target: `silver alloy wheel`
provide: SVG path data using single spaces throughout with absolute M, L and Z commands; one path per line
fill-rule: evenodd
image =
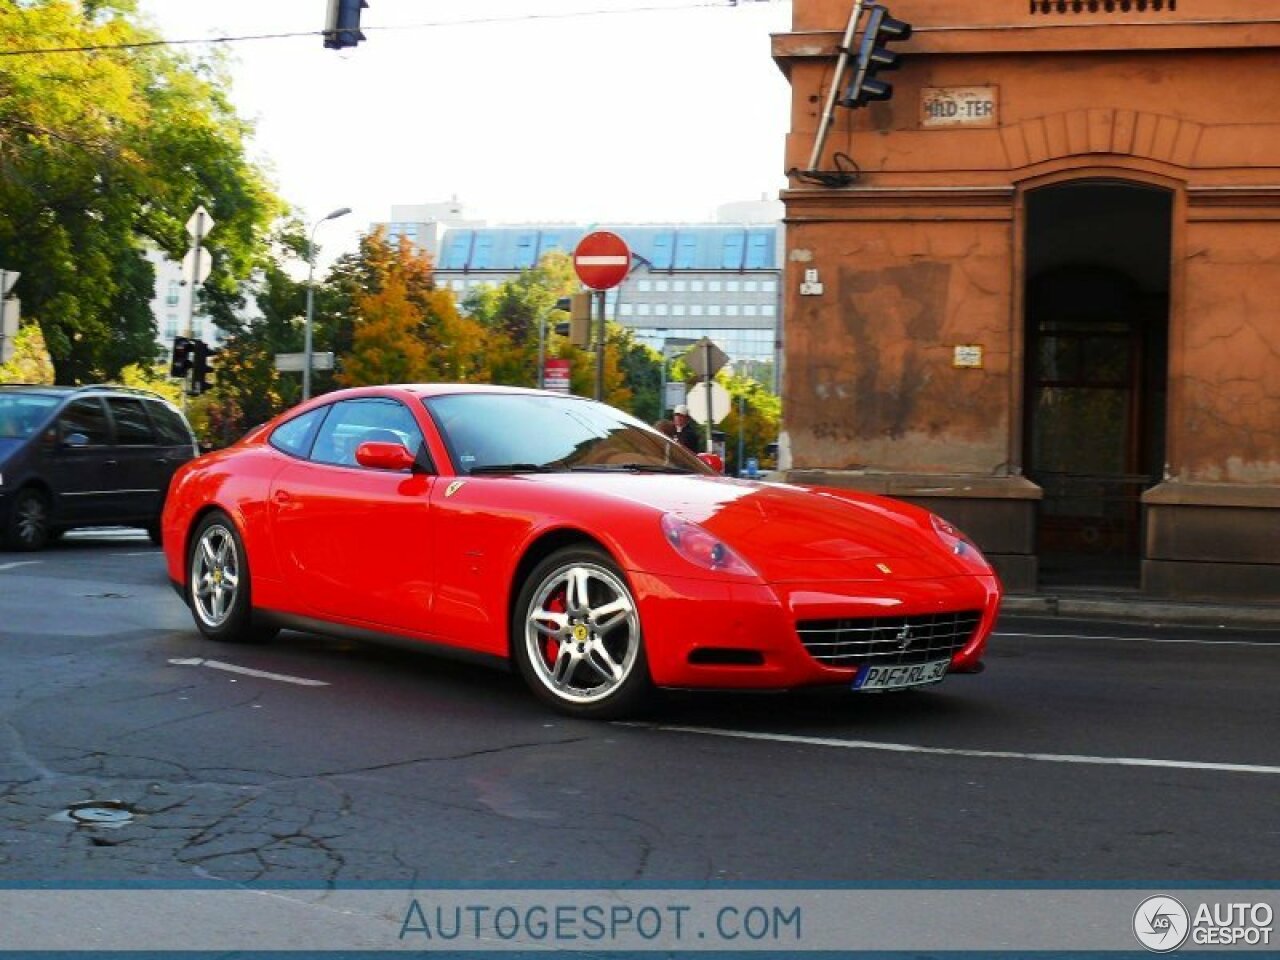
M 44 501 L 39 495 L 31 494 L 22 497 L 16 505 L 15 527 L 18 538 L 28 546 L 40 543 L 47 534 L 48 516 Z
M 576 704 L 596 703 L 610 696 L 624 684 L 634 669 L 641 643 L 638 615 L 629 589 L 614 573 L 600 565 L 577 561 L 552 570 L 539 585 L 526 612 L 525 636 L 526 652 L 538 680 L 557 698 Z
M 190 580 L 194 612 L 204 625 L 211 628 L 218 628 L 224 624 L 234 608 L 239 586 L 239 557 L 233 533 L 224 524 L 216 523 L 204 529 L 192 554 Z

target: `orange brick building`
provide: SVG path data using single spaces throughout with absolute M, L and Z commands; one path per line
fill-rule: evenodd
M 773 37 L 773 54 L 793 90 L 788 169 L 783 463 L 792 479 L 884 492 L 928 505 L 970 531 L 1015 592 L 1072 583 L 1136 586 L 1149 596 L 1280 602 L 1280 0 L 885 0 L 893 16 L 914 26 L 900 69 L 880 75 L 896 88 L 890 100 L 852 111 L 837 107 L 813 177 L 807 172 L 854 0 L 794 0 L 793 32 Z

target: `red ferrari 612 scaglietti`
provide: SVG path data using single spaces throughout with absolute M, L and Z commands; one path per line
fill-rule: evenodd
M 174 478 L 162 520 L 168 574 L 190 607 L 200 633 L 214 640 L 263 640 L 283 627 L 333 634 L 418 641 L 514 663 L 537 696 L 567 713 L 614 718 L 636 711 L 654 688 L 782 689 L 825 684 L 869 692 L 924 686 L 953 673 L 977 672 L 997 614 L 1002 588 L 980 551 L 949 523 L 917 506 L 848 491 L 726 478 L 641 421 L 597 402 L 533 390 L 467 385 L 405 385 L 353 389 L 322 395 L 257 428 L 233 446 L 190 462 Z

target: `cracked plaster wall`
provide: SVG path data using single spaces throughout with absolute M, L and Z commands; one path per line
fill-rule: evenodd
M 1176 427 L 1178 460 L 1170 466 L 1175 478 L 1186 481 L 1280 484 L 1280 221 L 1191 223 L 1188 228 L 1185 337 L 1178 374 L 1184 391 L 1181 427 Z
M 806 268 L 817 267 L 824 284 L 823 295 L 792 297 L 788 327 L 788 367 L 784 403 L 793 467 L 924 473 L 996 473 L 1007 460 L 1009 375 L 1010 229 L 1008 222 L 845 222 L 790 227 L 790 286 L 797 288 Z M 980 344 L 985 352 L 983 369 L 957 369 L 952 366 L 955 345 Z M 813 261 L 806 261 L 804 251 L 814 251 Z

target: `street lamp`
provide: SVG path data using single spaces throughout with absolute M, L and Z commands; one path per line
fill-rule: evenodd
M 314 244 L 316 231 L 321 223 L 341 217 L 351 213 L 351 208 L 343 207 L 333 211 L 315 223 L 309 235 L 307 251 L 308 272 L 304 342 L 303 376 L 302 385 L 302 401 L 310 399 L 313 346 L 314 284 Z

